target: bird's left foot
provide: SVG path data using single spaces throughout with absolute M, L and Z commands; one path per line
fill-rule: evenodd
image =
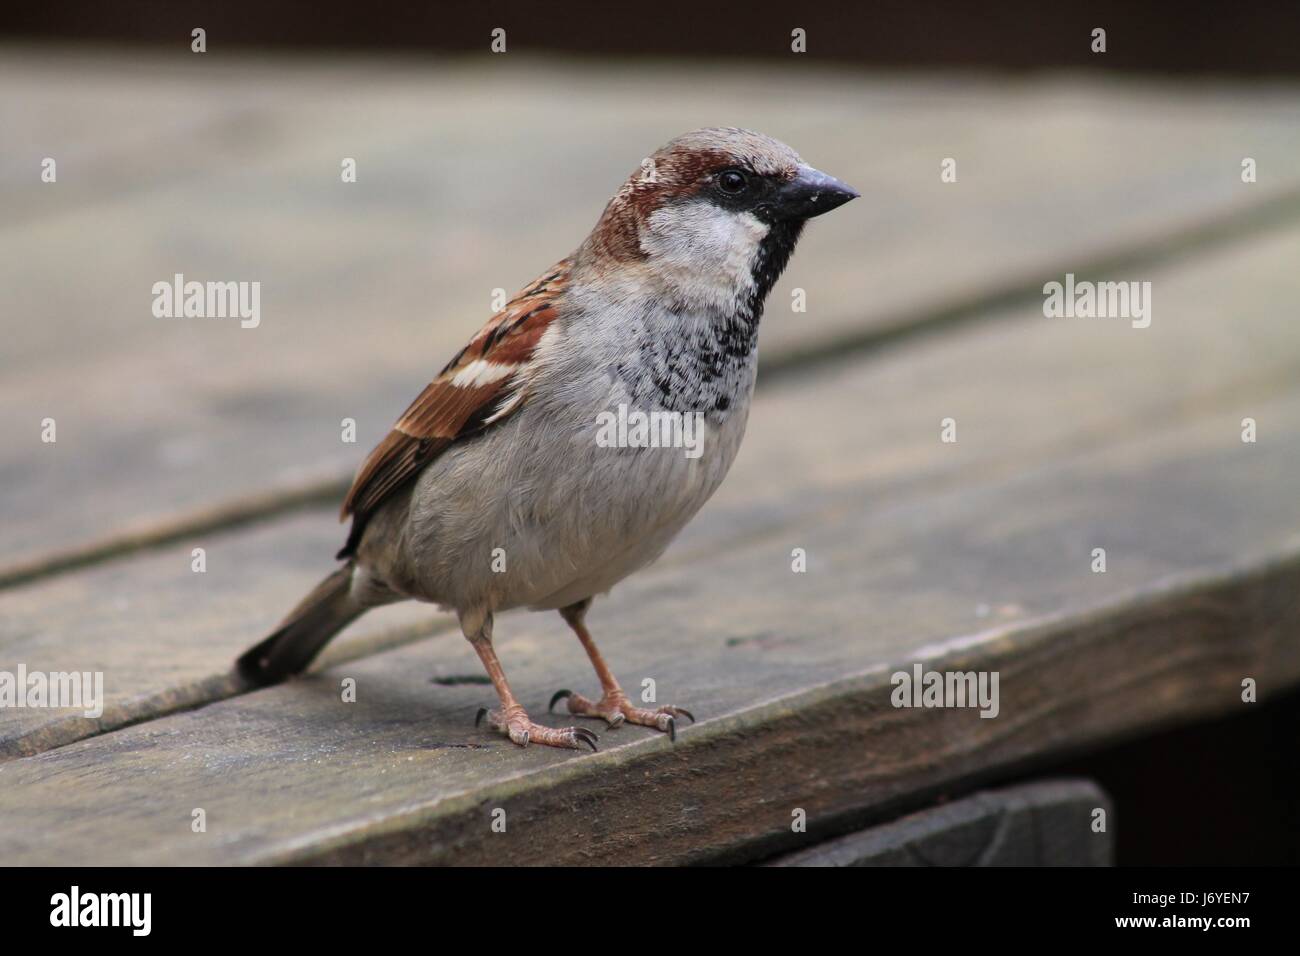
M 606 693 L 600 700 L 594 702 L 572 691 L 566 689 L 555 692 L 548 706 L 548 712 L 552 712 L 559 701 L 567 698 L 567 706 L 571 715 L 603 718 L 611 728 L 626 722 L 655 728 L 670 735 L 675 742 L 677 718 L 684 717 L 694 723 L 695 719 L 689 711 L 679 707 L 667 705 L 654 709 L 634 707 L 624 693 L 612 694 Z
M 486 716 L 490 725 L 499 732 L 509 737 L 513 743 L 525 747 L 531 743 L 568 749 L 581 749 L 584 745 L 596 753 L 598 737 L 588 729 L 580 727 L 552 728 L 534 723 L 522 708 L 516 705 L 502 710 L 490 710 L 485 707 L 478 711 L 475 721 L 476 728 Z

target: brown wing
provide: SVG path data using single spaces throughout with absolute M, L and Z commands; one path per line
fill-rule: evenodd
M 363 463 L 342 506 L 340 519 L 355 516 L 349 539 L 339 557 L 353 554 L 367 519 L 390 494 L 410 480 L 456 440 L 475 433 L 518 409 L 526 399 L 529 364 L 545 331 L 558 316 L 556 303 L 567 282 L 572 260 L 563 260 L 528 286 L 492 318 L 420 394 Z

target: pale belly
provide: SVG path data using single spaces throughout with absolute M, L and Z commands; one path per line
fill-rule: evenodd
M 738 450 L 746 424 L 744 405 L 718 424 L 702 423 L 698 457 L 688 457 L 684 448 L 599 447 L 590 429 L 556 427 L 553 419 L 523 414 L 483 437 L 451 449 L 417 480 L 408 508 L 381 521 L 401 537 L 400 559 L 379 571 L 402 593 L 459 610 L 475 607 L 498 611 L 519 607 L 556 609 L 607 591 L 624 578 L 656 559 L 721 484 Z

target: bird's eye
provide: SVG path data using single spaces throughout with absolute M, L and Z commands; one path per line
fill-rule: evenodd
M 744 173 L 734 169 L 728 169 L 720 173 L 718 177 L 718 185 L 722 192 L 734 196 L 743 193 L 748 186 L 748 180 Z

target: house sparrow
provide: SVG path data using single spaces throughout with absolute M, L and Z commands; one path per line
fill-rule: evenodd
M 495 613 L 518 607 L 558 610 L 584 646 L 602 686 L 599 700 L 560 690 L 571 714 L 650 726 L 675 736 L 677 718 L 695 719 L 681 707 L 633 707 L 595 645 L 583 621 L 591 600 L 657 558 L 720 485 L 740 446 L 755 380 L 757 333 L 765 299 L 791 255 L 806 221 L 858 197 L 853 189 L 804 163 L 791 148 L 769 137 L 742 129 L 712 128 L 684 134 L 660 149 L 621 186 L 580 248 L 526 287 L 486 324 L 421 393 L 364 462 L 342 506 L 342 518 L 352 517 L 351 532 L 337 557 L 347 562 L 318 585 L 265 640 L 245 653 L 236 666 L 248 681 L 265 685 L 302 671 L 337 632 L 370 608 L 411 598 L 455 610 L 500 699 L 489 723 L 516 743 L 595 749 L 596 735 L 582 727 L 553 728 L 533 722 L 512 692 L 491 641 Z M 672 447 L 621 447 L 597 440 L 602 416 L 630 411 L 680 413 L 699 425 L 694 456 Z

